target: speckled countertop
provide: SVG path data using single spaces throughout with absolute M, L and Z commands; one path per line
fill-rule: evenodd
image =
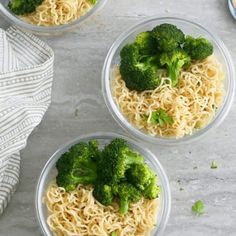
M 101 71 L 104 59 L 110 46 L 120 33 L 133 24 L 148 16 L 156 15 L 167 16 L 178 15 L 199 22 L 216 31 L 219 36 L 230 50 L 233 60 L 236 56 L 236 21 L 231 17 L 225 0 L 177 0 L 123 0 L 117 1 L 109 0 L 105 8 L 74 31 L 57 37 L 40 37 L 54 49 L 55 55 L 55 71 L 52 103 L 42 122 L 32 134 L 29 139 L 27 147 L 22 152 L 21 180 L 19 186 L 8 207 L 0 218 L 0 236 L 23 236 L 40 235 L 35 215 L 34 204 L 34 196 L 36 181 L 44 164 L 55 150 L 66 142 L 82 134 L 99 131 L 111 131 L 123 133 L 109 113 L 104 103 L 101 91 Z M 165 168 L 170 181 L 172 196 L 172 210 L 164 236 L 236 236 L 236 109 L 234 104 L 229 115 L 222 124 L 203 139 L 190 145 L 170 147 L 147 145 L 158 157 Z M 199 217 L 192 215 L 191 208 L 192 203 L 200 198 L 205 201 L 205 214 Z M 210 167 L 212 159 L 218 162 L 218 169 L 212 170 Z M 6 28 L 9 24 L 0 16 L 0 27 Z

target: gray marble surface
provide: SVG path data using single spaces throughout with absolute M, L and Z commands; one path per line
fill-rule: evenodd
M 35 215 L 34 202 L 34 195 L 36 182 L 42 168 L 52 153 L 59 147 L 70 140 L 82 134 L 99 131 L 111 131 L 123 133 L 109 113 L 104 103 L 101 91 L 101 71 L 105 57 L 109 48 L 118 35 L 128 27 L 148 16 L 156 15 L 165 16 L 177 15 L 188 18 L 203 24 L 216 31 L 229 49 L 234 59 L 236 55 L 236 22 L 229 13 L 226 0 L 177 0 L 122 0 L 118 1 L 109 0 L 105 8 L 74 31 L 57 37 L 42 37 L 55 51 L 55 71 L 52 103 L 42 122 L 35 130 L 29 138 L 27 147 L 22 152 L 22 162 L 20 183 L 17 190 L 4 214 L 0 218 L 0 236 L 23 236 L 40 235 Z M 158 157 L 165 168 L 170 181 L 172 196 L 172 208 L 170 218 L 164 236 L 236 236 L 236 136 L 236 108 L 233 106 L 226 120 L 216 129 L 207 135 L 204 139 L 186 146 L 166 147 L 156 145 L 147 145 Z M 205 214 L 199 217 L 192 215 L 191 208 L 193 202 L 201 198 L 205 203 Z M 219 167 L 213 171 L 210 166 L 212 160 L 216 160 Z M 7 24 L 3 17 L 0 17 L 0 27 L 6 28 Z

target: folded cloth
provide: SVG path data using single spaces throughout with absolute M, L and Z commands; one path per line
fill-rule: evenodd
M 11 26 L 7 31 L 0 29 L 0 215 L 8 203 L 12 194 L 13 194 L 19 181 L 20 159 L 20 152 L 26 145 L 28 137 L 35 127 L 39 124 L 51 101 L 51 91 L 53 76 L 53 63 L 54 57 L 53 52 L 50 47 L 34 36 L 19 29 Z

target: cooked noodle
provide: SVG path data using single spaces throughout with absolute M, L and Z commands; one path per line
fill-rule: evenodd
M 43 200 L 47 207 L 49 212 L 47 222 L 54 235 L 59 236 L 110 236 L 112 232 L 116 232 L 117 236 L 140 236 L 149 235 L 150 232 L 155 226 L 157 218 L 157 214 L 159 199 L 152 200 L 142 199 L 136 203 L 130 204 L 129 211 L 124 217 L 119 214 L 119 208 L 117 203 L 115 203 L 111 206 L 104 206 L 94 199 L 92 192 L 93 190 L 91 186 L 78 186 L 77 189 L 69 193 L 62 188 L 57 186 L 56 183 L 51 183 L 48 188 L 45 196 Z
M 42 4 L 35 9 L 37 10 L 29 14 L 20 17 L 23 19 L 23 20 L 31 24 L 42 26 L 62 25 L 73 21 L 79 18 L 89 11 L 93 6 L 90 1 L 91 0 L 44 0 Z
M 153 136 L 157 136 L 174 137 L 179 138 L 193 133 L 194 129 L 199 129 L 204 127 L 214 118 L 217 108 L 221 107 L 224 95 L 224 73 L 221 66 L 215 58 L 212 56 L 204 60 L 204 61 L 193 63 L 188 70 L 181 72 L 178 85 L 176 87 L 172 87 L 170 83 L 170 79 L 165 76 L 162 77 L 160 86 L 159 86 L 154 90 L 144 91 L 140 93 L 136 91 L 131 91 L 126 87 L 125 83 L 122 79 L 118 68 L 115 68 L 113 73 L 114 77 L 111 82 L 112 86 L 112 92 L 115 100 L 118 105 L 120 110 L 127 120 L 139 129 L 143 130 Z M 163 108 L 173 119 L 175 121 L 171 124 L 165 124 L 164 126 L 154 125 L 150 121 L 152 113 L 159 108 Z

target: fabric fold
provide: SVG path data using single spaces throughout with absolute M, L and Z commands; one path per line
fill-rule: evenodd
M 19 181 L 20 159 L 20 151 L 26 146 L 28 137 L 33 130 L 41 121 L 51 101 L 51 92 L 53 76 L 53 65 L 54 57 L 52 49 L 36 37 L 19 29 L 11 26 L 7 31 L 0 29 L 0 118 L 0 215 L 9 201 L 11 196 L 14 192 Z

